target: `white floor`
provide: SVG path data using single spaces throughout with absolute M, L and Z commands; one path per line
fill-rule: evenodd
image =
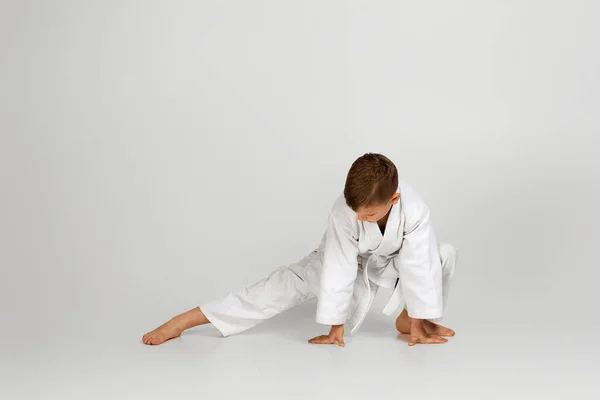
M 233 399 L 388 400 L 600 399 L 599 203 L 600 54 L 598 50 L 600 2 L 591 0 L 467 1 L 328 1 L 4 0 L 0 6 L 0 400 L 41 399 Z M 307 304 L 240 335 L 223 340 L 212 327 L 197 328 L 157 348 L 143 345 L 140 337 L 175 314 L 261 278 L 278 266 L 297 261 L 317 246 L 351 161 L 366 151 L 382 151 L 397 163 L 401 178 L 414 186 L 430 207 L 438 240 L 458 246 L 460 255 L 445 322 L 458 333 L 446 345 L 409 347 L 394 331 L 394 320 L 375 307 L 360 331 L 342 347 L 309 345 L 306 340 L 327 330 L 314 322 L 314 304 Z
M 449 319 L 448 324 L 458 332 L 446 345 L 408 347 L 405 339 L 395 333 L 393 319 L 373 311 L 358 334 L 347 339 L 346 347 L 308 345 L 306 340 L 322 330 L 314 321 L 314 304 L 306 304 L 241 335 L 224 339 L 211 326 L 192 329 L 179 338 L 157 347 L 144 346 L 140 341 L 141 335 L 162 319 L 150 312 L 134 312 L 125 320 L 101 314 L 96 320 L 64 315 L 65 330 L 57 322 L 49 332 L 42 325 L 35 330 L 11 331 L 2 354 L 2 382 L 0 393 L 1 399 L 165 399 L 342 399 L 402 398 L 435 399 L 598 399 L 600 395 L 598 379 L 598 358 L 600 346 L 591 325 L 579 322 L 571 332 L 564 323 L 530 324 Z

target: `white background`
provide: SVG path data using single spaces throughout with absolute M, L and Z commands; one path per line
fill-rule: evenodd
M 421 393 L 426 398 L 550 394 L 599 393 L 593 368 L 598 358 L 598 273 L 600 74 L 600 4 L 594 1 L 132 1 L 0 1 L 0 284 L 2 397 L 87 398 L 151 396 L 279 398 L 372 397 Z M 314 322 L 314 304 L 289 313 L 235 338 L 220 339 L 212 327 L 204 327 L 156 349 L 140 344 L 142 334 L 176 314 L 260 279 L 278 266 L 294 262 L 318 246 L 332 202 L 340 194 L 349 165 L 364 152 L 382 152 L 397 164 L 401 178 L 413 185 L 429 205 L 439 241 L 455 244 L 460 253 L 446 321 L 459 335 L 444 346 L 408 348 L 394 333 L 393 320 L 380 316 L 378 307 L 345 349 L 307 345 L 305 340 L 326 330 Z

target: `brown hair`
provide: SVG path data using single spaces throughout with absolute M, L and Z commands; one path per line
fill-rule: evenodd
M 355 160 L 347 175 L 344 191 L 344 195 L 347 205 L 355 211 L 362 206 L 378 205 L 387 202 L 394 194 L 398 188 L 398 174 L 397 169 L 393 162 L 383 155 L 374 153 L 367 153 Z

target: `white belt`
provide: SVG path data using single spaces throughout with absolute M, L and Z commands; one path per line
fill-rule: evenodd
M 357 306 L 356 315 L 359 317 L 357 321 L 352 321 L 354 326 L 351 329 L 350 334 L 354 334 L 362 324 L 371 306 L 374 297 L 372 294 L 370 280 L 368 276 L 368 270 L 369 262 L 367 261 L 364 266 L 363 271 L 363 280 L 366 287 L 366 293 L 359 302 Z M 399 306 L 402 301 L 402 295 L 400 283 L 398 282 L 391 297 L 382 312 L 387 315 L 391 315 Z
M 402 294 L 400 282 L 398 282 L 398 283 L 388 302 L 384 308 L 383 313 L 387 315 L 390 315 L 398 308 L 402 301 Z

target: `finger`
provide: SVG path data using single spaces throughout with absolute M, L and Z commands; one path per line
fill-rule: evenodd
M 440 340 L 444 343 L 448 342 L 448 339 L 440 335 L 434 335 L 436 338 Z
M 341 347 L 345 347 L 345 343 L 343 339 L 339 340 L 337 340 L 338 346 Z
M 430 335 L 426 338 L 425 343 L 430 344 L 439 344 L 446 343 L 448 340 L 440 336 L 433 334 L 434 335 Z
M 326 337 L 325 338 L 319 339 L 313 343 L 317 344 L 334 344 L 334 341 Z
M 428 333 L 435 334 L 436 334 L 440 336 L 445 336 L 450 337 L 455 335 L 455 332 L 451 329 L 448 328 L 441 325 L 439 325 L 429 321 L 427 321 L 426 329 Z
M 419 338 L 416 336 L 411 336 L 411 338 L 408 345 L 411 346 L 413 346 L 420 342 Z
M 437 329 L 433 332 L 431 332 L 440 336 L 449 337 L 455 336 L 455 332 L 452 330 L 448 328 L 438 327 L 438 329 Z
M 326 335 L 322 335 L 309 340 L 309 343 L 318 344 L 330 344 L 334 342 Z
M 323 338 L 321 337 L 323 336 L 319 336 L 315 337 L 309 340 L 309 343 L 316 343 Z
M 441 330 L 438 332 L 437 333 L 438 335 L 447 337 L 451 337 L 455 336 L 455 331 L 451 330 L 453 329 L 445 328 L 447 329 Z

